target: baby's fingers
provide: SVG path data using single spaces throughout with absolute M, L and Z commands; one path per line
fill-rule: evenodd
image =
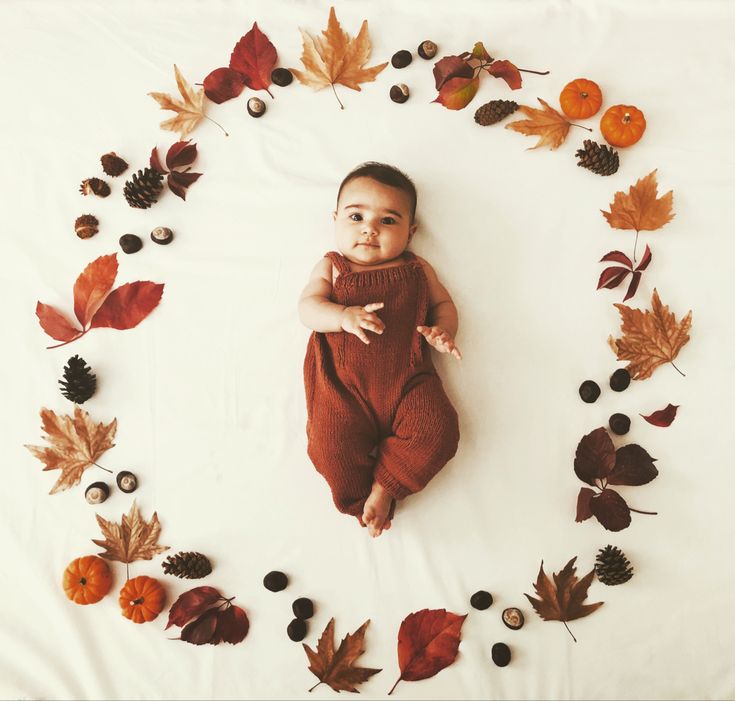
M 367 336 L 361 328 L 357 327 L 351 332 L 355 335 L 362 341 L 366 344 L 369 344 L 370 342 Z
M 371 303 L 364 305 L 363 309 L 368 312 L 372 312 L 378 309 L 379 309 L 383 308 L 384 304 L 385 303 Z
M 367 319 L 362 319 L 360 322 L 360 327 L 370 330 L 378 334 L 382 334 L 383 330 L 380 325 Z

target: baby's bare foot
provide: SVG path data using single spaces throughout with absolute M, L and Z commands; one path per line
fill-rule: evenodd
M 392 499 L 391 495 L 387 492 L 383 486 L 376 482 L 374 483 L 370 494 L 366 501 L 362 517 L 363 521 L 367 527 L 369 532 L 372 537 L 377 537 L 383 532 L 381 531 L 390 529 L 391 522 L 388 516 L 390 510 Z

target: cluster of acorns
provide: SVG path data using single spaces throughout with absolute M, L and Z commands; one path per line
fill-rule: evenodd
M 287 626 L 287 634 L 290 639 L 297 642 L 303 640 L 307 633 L 307 620 L 313 616 L 314 612 L 314 606 L 312 600 L 306 597 L 300 597 L 293 601 L 292 606 L 292 610 L 295 617 Z M 287 575 L 279 571 L 271 571 L 264 577 L 263 582 L 266 589 L 273 592 L 281 591 L 287 587 L 288 583 L 288 579 Z
M 392 101 L 400 104 L 404 103 L 409 99 L 410 93 L 408 86 L 403 83 L 392 85 L 389 94 Z M 411 52 L 407 50 L 400 50 L 393 55 L 391 59 L 392 66 L 397 69 L 402 69 L 410 65 L 413 59 Z M 437 45 L 433 41 L 425 40 L 418 46 L 417 51 L 418 55 L 425 60 L 429 60 L 435 57 L 438 49 Z
M 502 613 L 502 619 L 504 624 L 511 630 L 518 630 L 523 627 L 525 620 L 522 612 L 519 608 L 513 607 L 508 607 Z M 511 657 L 511 652 L 509 646 L 503 642 L 497 642 L 492 646 L 491 655 L 493 662 L 500 667 L 505 667 L 510 663 Z M 475 609 L 482 610 L 488 609 L 493 604 L 493 597 L 488 591 L 481 590 L 474 593 L 470 599 L 470 603 Z
M 594 403 L 601 394 L 601 390 L 598 384 L 592 380 L 586 380 L 579 386 L 579 394 L 582 400 L 587 403 Z M 631 379 L 629 372 L 624 368 L 618 368 L 611 376 L 609 380 L 610 388 L 614 391 L 619 392 L 623 391 L 629 386 Z M 630 425 L 630 419 L 627 415 L 620 413 L 613 413 L 609 419 L 609 424 L 611 431 L 617 435 L 624 435 L 629 431 Z
M 272 83 L 280 87 L 284 87 L 290 85 L 293 80 L 293 74 L 286 68 L 279 67 L 274 69 L 271 73 L 271 79 Z M 247 103 L 247 109 L 248 113 L 251 117 L 258 118 L 262 116 L 266 111 L 266 103 L 261 99 L 257 97 L 251 97 Z

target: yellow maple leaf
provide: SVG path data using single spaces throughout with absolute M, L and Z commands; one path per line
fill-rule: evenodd
M 611 335 L 607 341 L 619 360 L 629 360 L 630 364 L 626 368 L 634 380 L 642 380 L 650 377 L 657 367 L 676 358 L 681 348 L 688 342 L 692 316 L 691 309 L 681 322 L 676 322 L 675 315 L 662 303 L 655 288 L 652 298 L 652 310 L 633 309 L 621 304 L 615 304 L 621 314 L 623 338 L 614 339 Z M 674 365 L 675 369 L 683 375 L 679 369 Z
M 331 85 L 336 97 L 335 82 L 355 90 L 360 91 L 360 83 L 375 81 L 375 76 L 387 66 L 387 62 L 368 68 L 363 68 L 369 57 L 371 49 L 367 20 L 363 20 L 358 36 L 353 39 L 342 29 L 336 17 L 334 7 L 331 6 L 327 29 L 322 31 L 323 37 L 314 37 L 300 28 L 303 40 L 303 50 L 301 58 L 305 70 L 290 69 L 300 82 L 316 90 L 320 90 Z M 337 96 L 340 107 L 345 108 Z
M 93 465 L 106 450 L 114 446 L 113 440 L 116 432 L 116 418 L 109 424 L 100 423 L 96 424 L 90 419 L 89 414 L 76 405 L 73 418 L 68 415 L 58 415 L 51 409 L 41 408 L 42 428 L 47 434 L 46 439 L 53 447 L 26 445 L 30 452 L 45 464 L 44 470 L 61 469 L 61 474 L 49 493 L 53 494 L 67 489 L 79 483 L 85 470 Z
M 156 100 L 162 108 L 176 112 L 176 116 L 160 123 L 160 128 L 180 133 L 180 137 L 183 141 L 195 126 L 206 116 L 204 112 L 204 93 L 203 88 L 196 90 L 192 89 L 175 64 L 174 65 L 177 85 L 183 100 L 179 100 L 166 93 L 158 92 L 147 93 Z
M 614 196 L 614 200 L 610 205 L 610 212 L 600 210 L 612 228 L 641 231 L 646 230 L 655 230 L 665 225 L 675 216 L 672 212 L 673 200 L 673 190 L 657 199 L 657 189 L 656 170 L 653 171 L 630 187 L 628 193 L 616 192 Z
M 563 143 L 572 124 L 561 114 L 553 108 L 541 98 L 537 98 L 544 109 L 539 109 L 521 105 L 518 109 L 530 118 L 508 123 L 505 128 L 514 130 L 526 135 L 541 137 L 536 145 L 527 150 L 534 149 L 546 145 L 553 150 Z

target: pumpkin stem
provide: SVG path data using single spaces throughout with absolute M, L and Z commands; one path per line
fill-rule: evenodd
M 140 597 L 130 602 L 134 605 L 139 605 L 143 603 L 145 599 L 143 598 L 145 597 Z
M 591 132 L 594 131 L 590 128 L 585 126 L 570 122 L 571 127 L 572 126 L 576 126 L 587 130 Z
M 87 581 L 85 577 L 81 577 L 83 578 L 80 578 L 79 583 L 82 585 L 86 585 Z

